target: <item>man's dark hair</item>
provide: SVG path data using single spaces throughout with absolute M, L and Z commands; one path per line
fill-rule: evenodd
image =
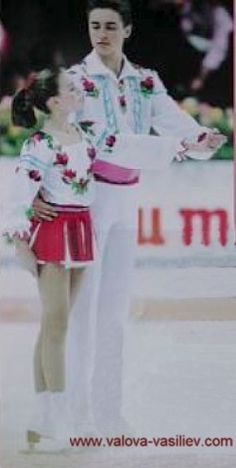
M 106 9 L 110 9 L 115 11 L 119 14 L 122 19 L 124 26 L 128 26 L 128 25 L 132 24 L 132 17 L 131 6 L 129 0 L 88 0 L 87 7 L 87 14 L 89 15 L 92 10 L 99 8 Z

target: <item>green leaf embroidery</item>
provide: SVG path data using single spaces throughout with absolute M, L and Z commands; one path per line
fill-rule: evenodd
M 28 219 L 31 219 L 34 215 L 35 213 L 33 208 L 31 207 L 30 207 L 25 210 L 25 214 Z

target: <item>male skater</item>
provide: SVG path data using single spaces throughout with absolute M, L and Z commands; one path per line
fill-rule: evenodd
M 99 430 L 105 434 L 126 432 L 126 423 L 122 416 L 122 358 L 124 327 L 130 304 L 132 271 L 136 236 L 135 221 L 137 214 L 135 203 L 136 189 L 139 179 L 139 172 L 135 170 L 118 171 L 114 161 L 109 162 L 101 167 L 97 174 L 97 190 L 93 213 L 97 236 L 98 252 L 98 261 L 88 269 L 81 296 L 75 309 L 73 329 L 76 335 L 76 352 L 79 359 L 70 362 L 73 372 L 79 367 L 75 389 L 80 400 L 78 418 L 78 427 L 85 431 L 90 429 L 93 415 Z M 75 84 L 84 90 L 84 109 L 77 119 L 84 122 L 84 127 L 89 131 L 91 121 L 99 122 L 113 134 L 118 131 L 149 134 L 152 128 L 157 134 L 180 137 L 183 141 L 185 154 L 206 152 L 209 156 L 222 142 L 222 137 L 207 129 L 200 127 L 190 116 L 183 112 L 168 94 L 156 72 L 133 65 L 126 57 L 123 52 L 125 42 L 131 35 L 132 27 L 131 8 L 128 0 L 90 0 L 88 4 L 88 21 L 90 38 L 93 49 L 81 64 L 73 66 L 69 71 Z M 37 215 L 51 219 L 56 215 L 48 205 L 37 199 L 34 204 Z M 108 138 L 107 143 L 108 150 L 113 141 Z M 92 381 L 90 374 L 93 366 Z

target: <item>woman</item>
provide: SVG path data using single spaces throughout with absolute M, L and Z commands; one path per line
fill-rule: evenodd
M 94 261 L 94 237 L 89 208 L 94 198 L 94 175 L 108 166 L 113 157 L 118 164 L 115 170 L 115 177 L 123 177 L 126 168 L 165 168 L 179 151 L 184 152 L 185 146 L 180 138 L 163 137 L 159 138 L 146 135 L 111 134 L 103 128 L 99 131 L 92 122 L 87 122 L 89 130 L 86 135 L 79 126 L 68 123 L 71 112 L 79 109 L 82 105 L 82 95 L 79 89 L 74 87 L 69 74 L 62 70 L 44 70 L 34 77 L 29 87 L 18 92 L 13 101 L 12 113 L 14 123 L 29 128 L 36 124 L 35 108 L 43 112 L 48 116 L 41 131 L 34 132 L 22 147 L 20 159 L 13 182 L 12 200 L 5 223 L 4 231 L 13 240 L 24 258 L 24 262 L 37 279 L 42 308 L 41 325 L 34 356 L 34 372 L 36 396 L 36 410 L 27 432 L 27 440 L 32 448 L 42 438 L 60 438 L 69 433 L 70 425 L 65 395 L 65 340 L 69 314 L 74 301 L 78 294 L 86 265 Z M 53 222 L 49 222 L 46 215 L 41 221 L 36 218 L 31 207 L 32 202 L 38 191 L 43 200 L 56 211 Z M 98 149 L 100 159 L 95 157 Z M 146 151 L 149 155 L 147 162 Z
M 69 312 L 74 299 L 78 293 L 85 266 L 94 260 L 94 238 L 89 209 L 94 193 L 92 166 L 95 155 L 95 149 L 80 128 L 67 123 L 69 113 L 80 106 L 82 102 L 82 94 L 76 90 L 67 74 L 63 71 L 43 70 L 33 81 L 28 89 L 23 89 L 17 93 L 13 101 L 12 111 L 14 123 L 25 127 L 32 127 L 36 124 L 35 109 L 43 111 L 48 117 L 42 130 L 34 133 L 23 145 L 14 181 L 18 189 L 12 193 L 12 203 L 8 210 L 8 218 L 5 224 L 5 232 L 13 239 L 28 263 L 28 267 L 37 278 L 42 307 L 41 327 L 35 349 L 34 362 L 34 372 L 37 410 L 27 432 L 27 439 L 30 445 L 39 442 L 41 437 L 55 437 L 59 424 L 59 418 L 63 422 L 62 412 L 66 413 L 64 347 Z M 34 219 L 31 204 L 35 195 L 40 190 L 42 197 L 56 209 L 58 215 L 53 223 Z

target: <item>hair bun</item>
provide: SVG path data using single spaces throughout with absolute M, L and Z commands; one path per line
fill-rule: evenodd
M 16 98 L 17 96 L 17 102 L 19 109 L 19 110 L 24 112 L 28 110 L 33 107 L 33 96 L 32 91 L 31 93 L 29 89 L 22 89 L 17 93 Z
M 13 100 L 12 107 L 12 119 L 14 124 L 20 126 L 29 127 L 34 126 L 36 122 L 33 107 L 33 93 L 28 89 L 21 89 L 15 96 Z

